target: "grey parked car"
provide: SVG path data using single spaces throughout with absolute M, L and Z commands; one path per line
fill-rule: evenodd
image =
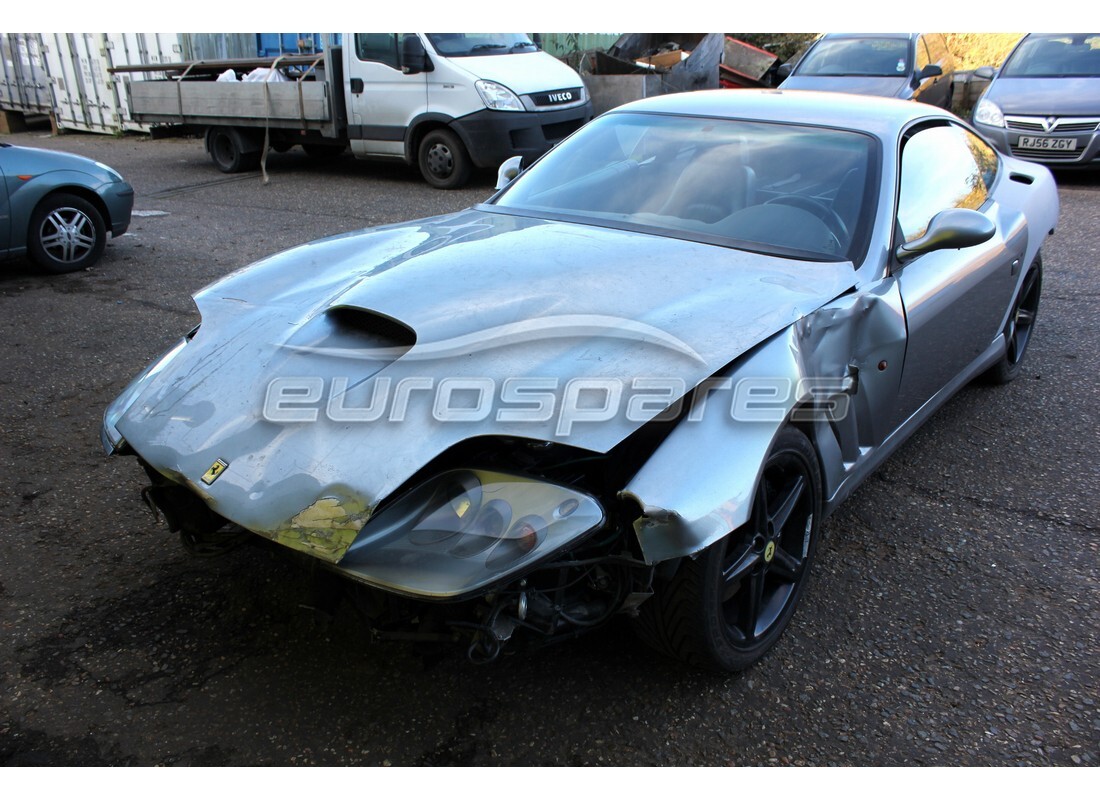
M 1100 33 L 1052 33 L 1048 34 L 1029 34 L 1020 41 L 996 74 L 991 67 L 979 68 L 977 75 L 992 78 L 992 82 L 974 108 L 972 119 L 976 127 L 1002 152 L 1055 167 L 1100 168 Z
M 597 118 L 508 183 L 512 162 L 501 167 L 503 189 L 487 202 L 458 213 L 334 237 L 279 254 L 212 284 L 194 297 L 203 321 L 126 388 L 104 413 L 105 449 L 139 461 L 150 483 L 143 495 L 196 554 L 211 554 L 262 536 L 342 575 L 380 638 L 460 643 L 472 661 L 485 662 L 522 643 L 566 640 L 624 614 L 654 648 L 708 669 L 743 670 L 776 644 L 806 587 L 822 520 L 963 385 L 983 373 L 1001 384 L 1019 375 L 1036 320 L 1042 280 L 1040 248 L 1058 220 L 1058 194 L 1048 169 L 998 154 L 956 116 L 918 103 L 826 93 L 740 90 L 677 94 L 630 103 Z
M 109 233 L 117 238 L 127 231 L 131 220 L 134 190 L 113 167 L 72 154 L 0 143 L 0 257 L 28 254 L 40 268 L 52 273 L 69 272 L 90 267 L 101 257 Z
M 779 88 L 845 92 L 919 101 L 950 109 L 953 99 L 954 60 L 941 33 L 911 33 L 867 34 L 837 33 L 825 35 L 814 43 L 791 70 L 790 65 L 782 65 L 779 75 L 786 78 Z

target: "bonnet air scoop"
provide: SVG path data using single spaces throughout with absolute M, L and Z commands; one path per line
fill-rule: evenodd
M 349 306 L 335 306 L 307 324 L 284 347 L 298 353 L 337 358 L 349 358 L 386 364 L 397 360 L 415 345 L 417 336 L 412 328 L 388 316 L 369 309 Z

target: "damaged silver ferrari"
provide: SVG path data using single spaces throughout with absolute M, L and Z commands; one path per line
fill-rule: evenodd
M 1056 224 L 1059 200 L 1047 168 L 999 154 L 959 118 L 925 105 L 834 94 L 746 90 L 674 95 L 631 103 L 598 118 L 527 169 L 505 163 L 495 196 L 463 212 L 329 238 L 281 253 L 228 276 L 195 295 L 202 323 L 134 380 L 106 411 L 102 435 L 107 452 L 135 456 L 150 479 L 144 495 L 193 552 L 216 553 L 259 536 L 299 552 L 349 579 L 378 638 L 454 642 L 481 663 L 521 645 L 565 639 L 625 614 L 653 648 L 701 667 L 729 671 L 747 668 L 777 643 L 805 589 L 823 518 L 959 388 L 978 376 L 1004 383 L 1017 376 L 1035 325 L 1042 281 L 1041 246 Z

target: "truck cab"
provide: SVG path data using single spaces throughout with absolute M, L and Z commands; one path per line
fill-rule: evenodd
M 535 159 L 592 118 L 591 102 L 578 73 L 540 49 L 524 34 L 476 33 L 359 33 L 347 35 L 342 48 L 344 93 L 347 118 L 347 137 L 356 156 L 367 158 L 399 158 L 418 166 L 425 180 L 438 188 L 454 188 L 465 183 L 474 168 L 494 168 L 512 155 Z

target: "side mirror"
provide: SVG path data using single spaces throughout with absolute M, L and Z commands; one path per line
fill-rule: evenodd
M 982 66 L 973 71 L 973 76 L 984 80 L 991 80 L 994 78 L 996 71 L 994 67 L 990 66 Z
M 777 70 L 776 75 L 780 80 L 784 80 L 790 76 L 793 71 L 792 65 L 788 62 L 780 65 Z
M 943 70 L 938 64 L 927 64 L 921 71 L 917 77 L 919 81 L 923 81 L 929 78 L 941 76 L 943 75 Z
M 504 188 L 508 185 L 519 175 L 522 170 L 522 156 L 513 156 L 502 163 L 498 170 L 497 182 L 495 188 L 498 191 Z
M 940 212 L 932 218 L 924 235 L 916 240 L 900 245 L 895 253 L 899 262 L 907 261 L 926 253 L 944 249 L 955 249 L 974 246 L 990 240 L 996 232 L 996 224 L 979 212 L 969 209 L 954 208 Z
M 421 40 L 416 35 L 408 35 L 402 38 L 402 49 L 401 56 L 403 74 L 415 74 L 423 72 L 431 72 L 433 68 Z

